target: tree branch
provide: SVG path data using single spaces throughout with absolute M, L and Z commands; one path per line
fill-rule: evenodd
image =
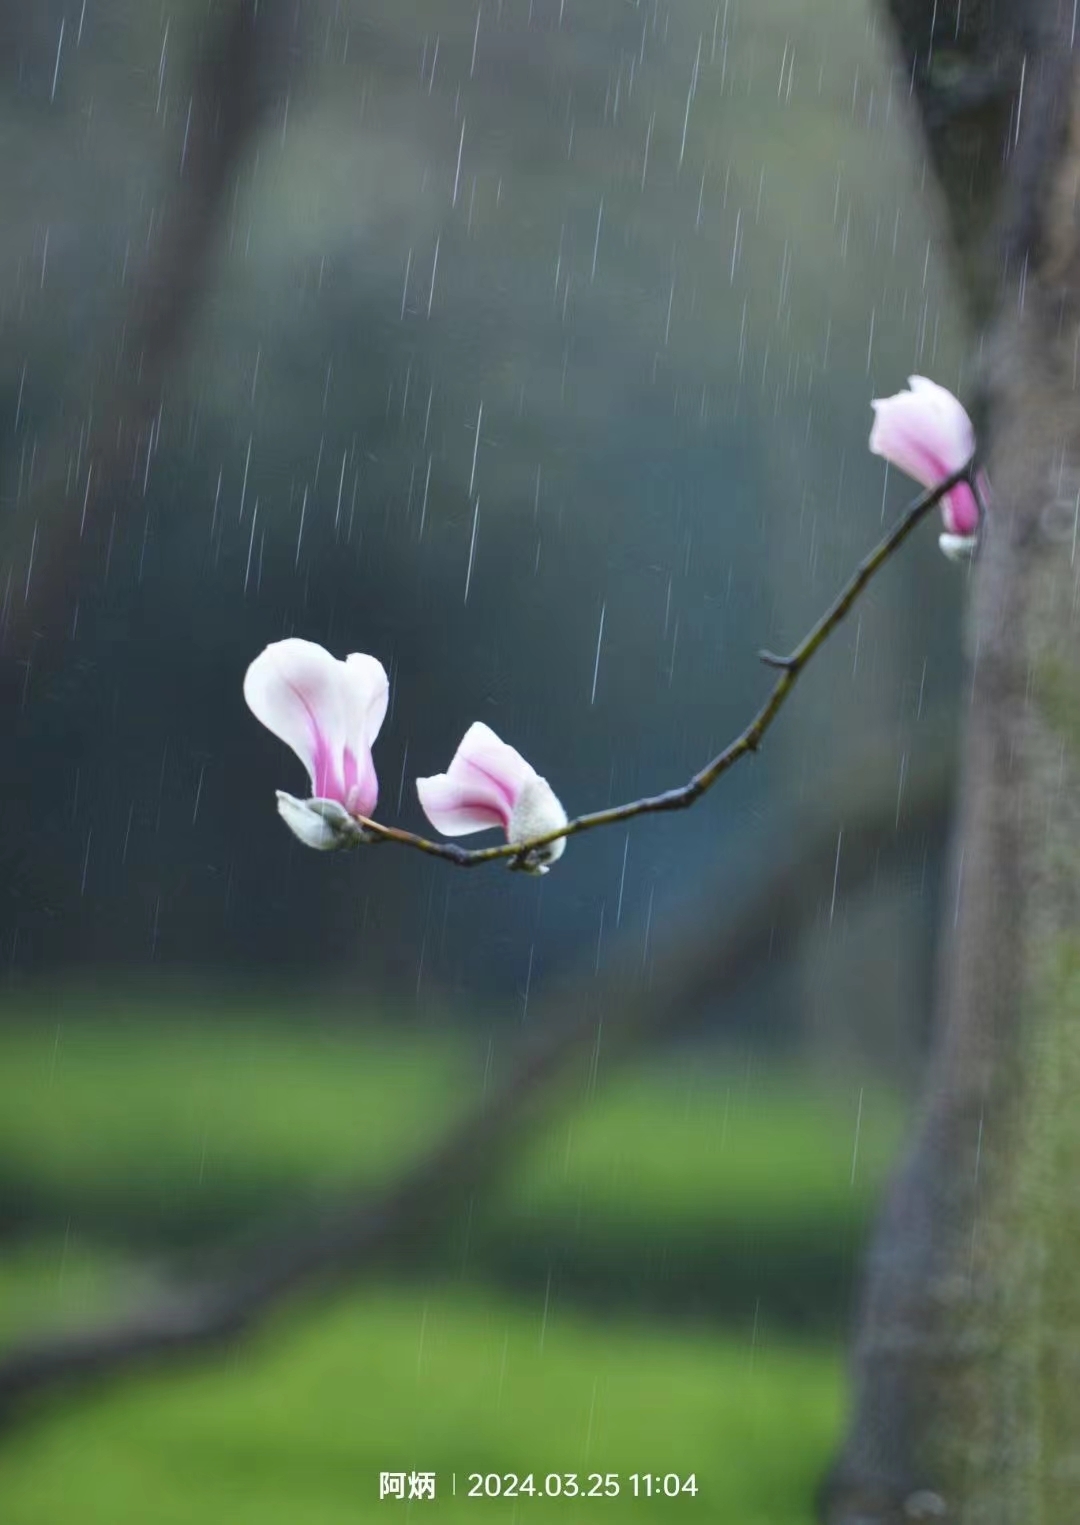
M 435 842 L 408 831 L 362 817 L 356 818 L 364 833 L 364 845 L 391 842 L 441 859 L 458 867 L 469 868 L 499 860 L 509 860 L 509 868 L 530 871 L 534 854 L 557 840 L 645 815 L 690 808 L 743 756 L 756 751 L 807 665 L 843 620 L 871 580 L 929 512 L 957 483 L 966 482 L 975 494 L 983 522 L 987 514 L 977 484 L 975 457 L 961 468 L 911 503 L 892 530 L 863 560 L 827 610 L 787 657 L 761 651 L 760 660 L 781 673 L 768 698 L 743 731 L 683 786 L 574 818 L 559 828 L 526 841 L 478 849 L 464 849 L 451 842 Z

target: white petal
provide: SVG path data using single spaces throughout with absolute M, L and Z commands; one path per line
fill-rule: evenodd
M 346 713 L 342 701 L 341 664 L 320 645 L 295 637 L 271 644 L 251 662 L 244 679 L 244 697 L 256 718 L 289 746 L 303 762 L 314 785 L 316 749 L 321 735 L 328 750 L 339 757 L 346 743 Z
M 473 723 L 465 734 L 445 773 L 417 780 L 417 790 L 423 810 L 436 829 L 448 836 L 465 835 L 495 827 L 507 829 L 523 788 L 536 777 L 535 771 L 517 751 L 504 742 L 484 723 Z
M 269 645 L 249 666 L 244 682 L 244 697 L 256 717 L 295 752 L 307 770 L 313 788 L 322 796 L 345 798 L 359 783 L 360 810 L 366 814 L 374 805 L 378 789 L 370 749 L 385 716 L 389 685 L 383 666 L 373 657 L 354 653 L 343 663 L 317 644 L 295 637 Z
M 513 747 L 503 741 L 485 723 L 475 722 L 469 727 L 457 749 L 449 770 L 453 774 L 456 765 L 471 765 L 491 776 L 510 799 L 515 799 L 522 786 L 535 774 L 535 770 Z
M 367 654 L 353 653 L 347 656 L 344 663 L 343 690 L 347 711 L 346 717 L 349 742 L 355 747 L 358 739 L 369 749 L 379 734 L 387 710 L 389 687 L 387 674 L 382 664 L 375 658 Z

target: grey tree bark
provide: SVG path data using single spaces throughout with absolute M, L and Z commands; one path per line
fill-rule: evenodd
M 848 1433 L 821 1500 L 828 1525 L 927 1519 L 1014 1525 L 1074 1520 L 1080 1457 L 1080 1288 L 1074 1269 L 1080 1244 L 1080 1141 L 1074 1083 L 1080 1079 L 1080 935 L 1080 670 L 1076 661 L 1080 500 L 1080 105 L 1072 0 L 965 3 L 960 9 L 923 0 L 893 0 L 890 7 L 943 199 L 965 300 L 982 333 L 981 436 L 993 487 L 992 514 L 974 578 L 969 637 L 970 702 L 961 765 L 961 806 L 946 913 L 950 922 L 939 983 L 936 1041 L 916 1138 L 891 1190 L 868 1260 L 853 1352 L 854 1393 Z

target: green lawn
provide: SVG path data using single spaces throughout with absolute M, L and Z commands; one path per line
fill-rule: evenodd
M 168 1210 L 180 1215 L 204 1198 L 377 1178 L 417 1150 L 466 1104 L 475 1083 L 461 1041 L 412 1040 L 366 1033 L 359 1038 L 333 1029 L 238 1022 L 230 1013 L 177 1013 L 173 1019 L 132 1006 L 98 1019 L 8 1021 L 0 1027 L 0 1172 L 45 1194 L 76 1196 L 88 1203 L 118 1189 L 136 1199 L 145 1191 L 168 1196 Z
M 232 1214 L 292 1192 L 380 1178 L 418 1152 L 476 1099 L 484 1081 L 485 1053 L 470 1051 L 458 1038 L 423 1036 L 245 1024 L 226 1017 L 166 1023 L 135 1008 L 100 1020 L 6 1022 L 0 1026 L 0 1188 L 35 1194 L 66 1214 L 77 1203 L 84 1217 L 129 1205 L 133 1217 L 196 1222 L 220 1206 Z M 651 1057 L 563 1111 L 527 1153 L 514 1177 L 511 1205 L 523 1218 L 552 1217 L 702 1227 L 726 1220 L 766 1230 L 778 1222 L 847 1225 L 865 1218 L 902 1132 L 903 1110 L 896 1096 L 853 1079 L 841 1085 L 732 1060 L 727 1066 L 703 1064 L 696 1054 L 683 1063 Z
M 167 1374 L 142 1375 L 35 1415 L 0 1444 L 0 1519 L 7 1525 L 311 1525 L 430 1513 L 449 1520 L 709 1518 L 733 1525 L 810 1525 L 812 1495 L 838 1433 L 843 1390 L 836 1336 L 868 1212 L 901 1133 L 903 1105 L 879 1087 L 839 1083 L 700 1056 L 646 1059 L 588 1093 L 567 1097 L 492 1198 L 464 1215 L 457 1233 L 395 1289 L 364 1283 L 332 1303 L 302 1304 L 232 1354 Z M 24 1225 L 21 1240 L 0 1241 L 0 1345 L 35 1328 L 82 1321 L 143 1296 L 170 1255 L 323 1191 L 385 1179 L 475 1101 L 485 1081 L 487 1050 L 424 1034 L 331 1031 L 202 1012 L 194 1024 L 128 1009 L 87 1020 L 9 1021 L 0 1027 L 0 1214 Z M 619 1499 L 468 1499 L 467 1473 L 513 1473 L 619 1473 Z M 435 1470 L 437 1503 L 378 1502 L 378 1473 Z M 632 1498 L 632 1472 L 696 1474 L 698 1496 Z M 829 1308 L 825 1324 L 804 1313 Z
M 375 1289 L 278 1323 L 240 1353 L 209 1367 L 129 1380 L 92 1401 L 48 1415 L 17 1431 L 0 1450 L 0 1495 L 4 1525 L 351 1525 L 358 1520 L 433 1517 L 454 1521 L 709 1519 L 740 1525 L 810 1525 L 812 1494 L 837 1433 L 842 1396 L 838 1362 L 830 1350 L 731 1337 L 706 1329 L 671 1332 L 628 1323 L 592 1321 L 540 1301 L 531 1306 L 465 1289 L 406 1292 Z M 493 1501 L 465 1497 L 471 1471 L 545 1475 L 555 1472 L 618 1472 L 623 1491 L 619 1499 Z M 436 1504 L 378 1502 L 379 1472 L 435 1471 Z M 697 1497 L 634 1499 L 628 1493 L 632 1472 L 695 1474 Z M 0 1296 L 8 1296 L 19 1276 L 10 1271 L 0 1281 Z

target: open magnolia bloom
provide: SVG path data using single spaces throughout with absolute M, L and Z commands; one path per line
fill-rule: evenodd
M 510 844 L 523 843 L 566 825 L 567 814 L 547 783 L 516 750 L 502 741 L 484 723 L 474 723 L 467 731 L 445 773 L 415 781 L 421 805 L 431 824 L 446 836 L 461 836 L 496 827 L 503 829 Z M 565 837 L 527 853 L 519 866 L 538 874 L 547 873 L 549 865 L 561 856 L 565 848 Z
M 378 784 L 371 749 L 385 717 L 388 700 L 388 678 L 381 664 L 372 656 L 353 653 L 341 662 L 317 644 L 293 637 L 270 645 L 249 665 L 244 682 L 244 697 L 255 716 L 294 751 L 309 773 L 313 796 L 305 801 L 278 790 L 278 813 L 298 838 L 313 849 L 328 850 L 355 845 L 365 838 L 356 816 L 370 816 L 377 802 Z
M 953 394 L 925 377 L 911 376 L 908 391 L 872 402 L 875 418 L 868 447 L 928 489 L 933 489 L 970 460 L 975 450 L 975 432 L 967 412 Z M 980 505 L 968 482 L 960 482 L 944 495 L 940 504 L 945 531 L 938 540 L 942 551 L 952 559 L 971 557 L 976 546 L 980 521 Z M 984 472 L 976 475 L 979 496 L 985 504 L 990 490 Z

